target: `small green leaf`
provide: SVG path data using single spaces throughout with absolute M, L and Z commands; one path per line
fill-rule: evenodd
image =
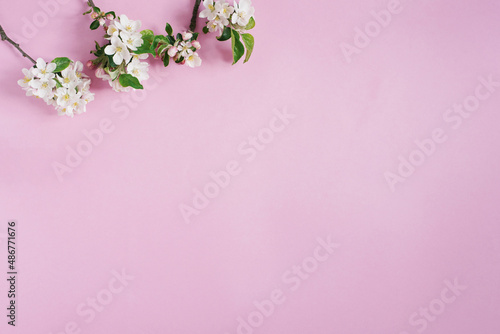
M 220 36 L 216 38 L 220 41 L 225 41 L 231 38 L 232 34 L 232 32 L 231 34 L 232 29 L 228 27 L 225 27 L 221 35 L 222 36 Z
M 67 68 L 70 65 L 71 61 L 69 58 L 63 57 L 58 57 L 60 58 L 56 58 L 51 62 L 55 64 L 56 64 L 56 69 L 52 72 L 56 73 L 60 72 Z
M 167 41 L 168 39 L 169 44 L 173 45 L 175 42 L 175 40 L 173 36 L 167 36 Z
M 98 13 L 102 12 L 101 11 L 99 7 L 93 7 L 94 11 Z
M 133 52 L 136 54 L 153 53 L 153 52 L 152 48 L 151 48 L 154 37 L 154 32 L 151 30 L 143 30 L 141 32 L 143 43 L 136 51 Z
M 192 41 L 197 40 L 197 39 L 199 35 L 199 33 L 195 32 L 194 31 L 193 36 L 191 39 Z
M 176 39 L 179 40 L 183 41 L 181 40 L 183 40 L 182 36 L 183 35 L 179 33 L 176 35 Z
M 240 40 L 240 36 L 238 32 L 232 29 L 231 30 L 231 36 L 233 55 L 233 65 L 237 63 L 241 58 L 244 55 L 245 49 L 243 45 Z
M 115 62 L 113 60 L 113 56 L 111 55 L 106 55 L 108 59 L 109 67 L 111 68 L 115 68 L 119 66 L 119 64 L 115 64 Z
M 95 30 L 99 28 L 100 24 L 98 20 L 95 20 L 91 23 L 90 28 L 91 30 Z
M 161 44 L 165 44 L 169 45 L 170 44 L 168 39 L 166 36 L 160 35 L 155 35 L 154 38 L 151 49 L 153 50 L 153 54 L 154 56 L 158 56 L 159 53 L 157 49 L 160 43 Z
M 163 43 L 159 45 L 157 49 L 157 53 L 159 56 L 170 46 L 167 44 L 163 44 Z
M 121 74 L 119 78 L 119 83 L 124 87 L 131 87 L 135 89 L 142 89 L 144 88 L 140 83 L 138 79 L 130 74 Z
M 249 22 L 245 28 L 245 30 L 250 30 L 254 28 L 255 26 L 255 21 L 253 17 L 251 17 L 249 21 Z
M 168 23 L 166 23 L 166 25 L 165 29 L 168 35 L 171 36 L 173 34 L 173 30 L 170 24 Z
M 246 56 L 244 62 L 245 63 L 249 60 L 253 51 L 254 45 L 254 37 L 250 34 L 246 33 L 241 35 L 243 41 L 247 50 L 246 52 Z
M 165 53 L 163 61 L 164 66 L 167 67 L 169 64 L 170 57 L 169 56 L 167 53 Z
M 205 28 L 204 26 L 202 30 L 204 34 L 207 34 L 209 31 L 209 29 L 206 25 Z

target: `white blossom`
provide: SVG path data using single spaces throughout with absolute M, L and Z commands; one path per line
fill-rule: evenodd
M 249 23 L 250 19 L 254 14 L 255 13 L 255 9 L 252 5 L 251 0 L 241 0 L 238 4 L 235 0 L 234 5 L 234 12 L 231 18 L 232 20 L 232 24 L 235 24 L 244 27 Z

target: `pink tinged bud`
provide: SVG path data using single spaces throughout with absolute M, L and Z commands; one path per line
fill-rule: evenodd
M 95 65 L 94 65 L 93 61 L 89 60 L 86 64 L 87 67 L 92 70 L 95 69 Z
M 186 59 L 183 60 L 183 61 L 178 64 L 180 65 L 184 65 L 186 63 Z
M 168 55 L 171 57 L 175 57 L 177 53 L 178 49 L 176 48 L 178 47 L 172 46 L 168 49 Z
M 98 14 L 96 12 L 92 12 L 91 14 L 91 18 L 95 20 L 96 19 L 98 18 Z
M 109 13 L 111 14 L 109 14 L 105 17 L 109 20 L 113 20 L 114 18 L 113 14 Z
M 193 41 L 192 43 L 193 47 L 194 47 L 198 50 L 201 49 L 201 44 L 197 41 Z
M 105 25 L 106 21 L 104 18 L 100 18 L 99 21 L 99 22 L 101 26 Z
M 193 36 L 194 35 L 190 32 L 183 32 L 182 35 L 183 40 L 186 41 L 192 38 Z

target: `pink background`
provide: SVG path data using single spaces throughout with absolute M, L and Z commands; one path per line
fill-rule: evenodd
M 422 332 L 422 326 L 411 325 L 409 317 L 439 299 L 448 279 L 468 287 L 428 324 L 424 333 L 498 333 L 500 329 L 500 192 L 499 125 L 500 90 L 488 99 L 456 130 L 442 118 L 447 109 L 473 94 L 481 76 L 500 80 L 499 59 L 500 4 L 495 0 L 403 1 L 401 12 L 348 63 L 341 52 L 340 43 L 353 43 L 356 27 L 364 28 L 372 19 L 370 12 L 385 10 L 388 1 L 254 1 L 256 9 L 255 50 L 250 63 L 231 66 L 230 44 L 216 41 L 214 35 L 201 36 L 203 65 L 195 70 L 174 64 L 165 70 L 156 63 L 150 71 L 160 73 L 146 83 L 146 100 L 134 102 L 144 96 L 116 93 L 91 73 L 96 100 L 88 105 L 88 112 L 73 119 L 56 116 L 51 108 L 25 94 L 15 83 L 30 64 L 6 43 L 1 44 L 1 191 L 1 234 L 4 238 L 9 218 L 18 221 L 19 285 L 17 328 L 6 326 L 7 284 L 3 278 L 0 285 L 1 333 L 237 334 L 238 317 L 246 318 L 257 309 L 253 302 L 269 299 L 272 291 L 279 288 L 286 298 L 260 326 L 239 333 L 393 334 Z M 43 10 L 38 0 L 13 1 L 0 15 L 0 22 L 12 37 L 17 36 L 28 53 L 50 60 L 61 55 L 86 61 L 95 39 L 102 41 L 101 31 L 89 31 L 84 2 L 74 1 L 58 6 L 53 17 L 43 20 Z M 167 19 L 177 31 L 187 28 L 192 8 L 192 0 L 144 2 L 99 0 L 98 6 L 142 20 L 143 26 L 161 32 Z M 221 170 L 232 160 L 240 163 L 241 173 L 186 225 L 178 206 L 191 204 L 194 188 L 201 189 L 210 181 L 209 172 Z M 441 127 L 447 137 L 415 172 L 392 192 L 383 174 L 397 171 L 400 156 L 408 158 L 416 148 L 414 141 L 431 137 L 433 129 Z M 75 149 L 85 138 L 83 131 L 95 130 L 103 119 L 110 119 L 113 129 L 60 183 L 53 169 L 54 162 L 65 163 L 68 147 Z M 249 163 L 238 151 L 239 145 L 268 126 L 275 109 L 286 110 L 297 117 Z M 281 276 L 314 254 L 318 239 L 329 237 L 341 246 L 293 292 Z M 89 298 L 104 297 L 114 271 L 123 271 L 135 278 L 88 322 L 75 310 Z M 39 27 L 34 37 L 23 37 L 23 17 L 31 23 L 37 14 Z M 1 240 L 0 262 L 6 264 L 5 238 Z M 132 98 L 130 106 L 120 99 Z

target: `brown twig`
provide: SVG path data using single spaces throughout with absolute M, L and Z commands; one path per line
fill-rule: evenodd
M 94 0 L 88 0 L 88 4 L 93 10 L 96 6 L 97 7 L 93 1 Z
M 193 12 L 190 25 L 190 29 L 193 33 L 195 31 L 198 17 L 199 5 L 200 7 L 201 0 L 195 0 L 195 4 L 193 10 Z
M 34 64 L 36 64 L 36 61 L 30 56 L 20 48 L 19 44 L 15 42 L 7 36 L 7 35 L 1 25 L 0 26 L 0 33 L 1 39 L 2 41 L 6 41 L 14 46 L 23 56 L 27 58 Z

